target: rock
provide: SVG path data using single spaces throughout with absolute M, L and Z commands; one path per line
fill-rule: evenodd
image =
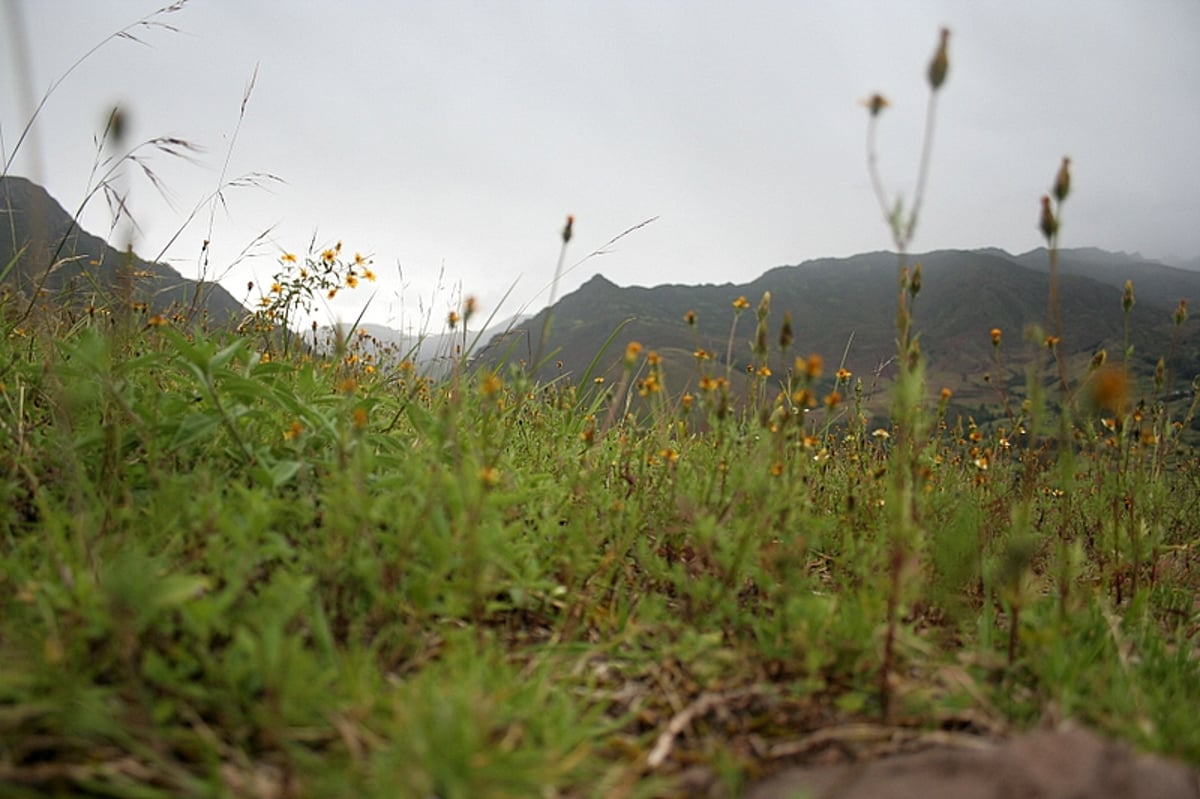
M 788 769 L 751 788 L 745 799 L 933 799 L 937 797 L 972 799 L 1200 799 L 1200 777 L 1189 767 L 1157 757 L 1137 754 L 1124 744 L 1107 741 L 1081 728 L 1066 728 L 1055 731 L 1040 731 L 1009 740 L 990 749 L 957 749 L 944 747 L 857 763 Z

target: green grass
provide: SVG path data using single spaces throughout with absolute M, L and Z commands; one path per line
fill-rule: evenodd
M 1052 443 L 959 428 L 925 405 L 927 434 L 913 442 L 913 531 L 901 564 L 894 564 L 897 431 L 888 440 L 844 425 L 816 426 L 780 401 L 762 413 L 722 411 L 719 387 L 697 395 L 690 408 L 651 396 L 640 417 L 623 417 L 624 397 L 530 384 L 519 369 L 501 376 L 460 371 L 438 384 L 408 369 L 369 368 L 353 354 L 268 360 L 250 339 L 153 327 L 122 337 L 103 319 L 58 340 L 12 329 L 0 345 L 5 503 L 0 528 L 0 781 L 19 795 L 172 796 L 668 796 L 686 767 L 704 763 L 729 789 L 775 765 L 771 751 L 816 730 L 872 720 L 911 730 L 1023 728 L 1051 708 L 1146 748 L 1200 763 L 1200 736 L 1191 714 L 1200 699 L 1200 662 L 1195 658 L 1198 520 L 1196 455 L 1153 440 L 1150 419 L 1129 417 L 1116 433 L 1082 418 L 1069 473 L 1057 468 Z M 893 662 L 884 665 L 889 601 L 896 599 Z M 651 374 L 638 353 L 629 371 Z
M 643 797 L 697 794 L 726 795 L 795 756 L 910 737 L 1005 733 L 1064 715 L 1144 748 L 1199 764 L 1200 460 L 1180 437 L 1196 410 L 1101 364 L 1062 364 L 1052 346 L 1007 393 L 1008 408 L 986 427 L 946 413 L 950 396 L 929 393 L 913 317 L 920 271 L 907 262 L 898 297 L 898 363 L 889 430 L 866 428 L 860 377 L 836 372 L 836 352 L 823 365 L 792 348 L 765 296 L 731 306 L 732 348 L 749 346 L 757 373 L 731 380 L 730 364 L 626 349 L 623 375 L 605 384 L 535 383 L 524 366 L 478 372 L 461 360 L 439 381 L 424 377 L 403 357 L 373 358 L 355 339 L 325 356 L 276 331 L 318 293 L 350 284 L 336 251 L 307 273 L 287 260 L 256 317 L 238 333 L 209 333 L 119 305 L 73 318 L 0 305 L 0 777 L 5 794 L 23 796 L 188 797 Z M 902 252 L 916 222 L 897 211 L 889 218 Z M 770 356 L 796 362 L 788 374 L 767 374 Z

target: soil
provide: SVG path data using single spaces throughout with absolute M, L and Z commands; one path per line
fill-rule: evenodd
M 940 747 L 879 759 L 830 765 L 812 765 L 787 769 L 750 788 L 745 799 L 936 799 L 944 798 L 965 799 L 1200 799 L 1200 775 L 1193 769 L 1171 761 L 1134 752 L 1127 745 L 1106 740 L 1089 731 L 1074 726 L 1041 731 L 979 747 L 963 748 Z

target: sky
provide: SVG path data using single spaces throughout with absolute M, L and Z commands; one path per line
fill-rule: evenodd
M 891 103 L 878 120 L 877 159 L 887 195 L 913 198 L 929 93 L 925 75 L 941 26 L 949 28 L 950 75 L 939 95 L 926 194 L 911 251 L 998 246 L 1016 254 L 1041 246 L 1038 209 L 1064 154 L 1072 158 L 1073 190 L 1062 213 L 1062 246 L 1098 246 L 1159 259 L 1200 257 L 1200 3 L 1195 0 L 908 0 L 740 0 L 356 0 L 352 2 L 192 0 L 175 12 L 149 17 L 168 0 L 0 0 L 0 132 L 8 173 L 30 177 L 72 211 L 95 184 L 96 143 L 115 104 L 126 113 L 128 145 L 165 135 L 202 146 L 190 161 L 144 151 L 167 197 L 128 162 L 115 175 L 139 226 L 131 235 L 138 254 L 167 261 L 187 277 L 216 277 L 241 300 L 249 282 L 268 285 L 282 255 L 344 242 L 344 252 L 371 256 L 377 279 L 316 308 L 318 321 L 362 319 L 408 330 L 437 325 L 464 296 L 475 296 L 484 315 L 536 311 L 548 302 L 566 215 L 575 216 L 559 297 L 599 273 L 620 286 L 746 282 L 773 267 L 894 247 L 868 177 L 865 97 L 881 91 Z M 98 197 L 83 212 L 84 227 L 102 236 L 112 224 L 108 206 Z M 220 203 L 205 202 L 221 186 L 254 175 L 258 185 L 227 187 Z M 15 143 L 42 97 L 47 99 L 20 148 Z M 205 239 L 211 240 L 207 268 L 199 256 Z M 124 29 L 137 38 L 105 39 Z

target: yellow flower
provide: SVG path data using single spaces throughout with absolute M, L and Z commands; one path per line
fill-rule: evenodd
M 806 358 L 796 357 L 794 365 L 795 371 L 804 375 L 807 379 L 812 380 L 820 377 L 823 369 L 823 358 L 818 354 L 811 354 Z
M 353 273 L 349 273 L 346 278 L 346 283 L 348 287 L 352 289 L 357 287 L 358 282 L 358 278 Z
M 998 346 L 1001 342 L 1002 333 L 1001 329 L 997 327 L 998 328 L 992 328 L 990 332 L 992 342 L 994 346 Z
M 836 376 L 837 380 L 840 382 L 848 381 L 852 376 L 852 372 L 843 367 L 838 369 Z
M 627 366 L 632 366 L 633 362 L 637 359 L 643 349 L 641 344 L 636 341 L 632 341 L 627 346 L 625 354 L 625 362 Z
M 493 396 L 503 389 L 503 382 L 500 377 L 493 373 L 489 373 L 483 380 L 480 387 L 480 391 L 486 396 Z
M 368 420 L 368 413 L 365 408 L 358 407 L 353 410 L 353 424 L 356 429 L 362 429 L 366 427 Z
M 747 299 L 743 296 L 739 296 L 732 304 L 735 309 L 739 311 L 747 309 L 750 305 Z
M 323 262 L 328 264 L 333 262 L 336 257 L 336 252 L 331 249 L 325 249 L 321 254 L 321 259 Z
M 272 284 L 270 291 L 272 293 L 282 293 L 282 287 L 280 283 L 276 282 Z
M 328 299 L 333 299 L 336 295 L 338 290 L 337 288 L 333 288 L 328 291 L 327 296 Z
M 288 252 L 281 255 L 281 261 L 287 263 L 294 263 L 298 260 L 295 254 Z
M 376 280 L 376 276 L 371 269 L 363 269 L 363 277 L 370 282 L 374 282 Z
M 294 440 L 302 434 L 304 429 L 303 425 L 298 421 L 294 421 L 291 425 L 284 433 L 285 440 Z

